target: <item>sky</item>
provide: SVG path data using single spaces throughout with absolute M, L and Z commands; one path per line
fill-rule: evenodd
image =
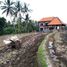
M 43 17 L 59 17 L 61 19 L 61 21 L 63 21 L 63 23 L 66 23 L 67 24 L 67 0 L 19 0 L 22 1 L 22 4 L 24 2 L 28 3 L 28 4 L 31 4 L 29 6 L 30 9 L 32 9 L 32 12 L 30 13 L 31 19 L 33 19 L 33 20 L 37 20 L 37 21 L 40 20 L 41 18 L 43 18 Z M 15 0 L 15 1 L 18 1 L 18 0 Z M 9 17 L 8 18 L 9 19 Z M 1 0 L 0 0 L 1 1 Z M 14 0 L 13 1 L 14 1 Z M 3 15 L 2 15 L 3 16 Z

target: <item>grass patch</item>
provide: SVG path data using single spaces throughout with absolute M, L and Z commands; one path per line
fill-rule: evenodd
M 39 47 L 37 56 L 38 60 L 39 63 L 37 63 L 41 66 L 38 67 L 48 67 L 48 64 L 46 60 L 47 58 L 47 57 L 46 53 L 47 55 L 46 46 L 48 39 L 50 36 L 55 34 L 57 32 L 55 31 L 51 33 L 47 36 L 46 36 L 42 42 Z
M 44 47 L 45 43 L 45 41 L 44 39 L 39 47 L 38 52 L 38 56 L 37 54 L 39 65 L 42 67 L 47 67 L 45 55 L 45 45 Z

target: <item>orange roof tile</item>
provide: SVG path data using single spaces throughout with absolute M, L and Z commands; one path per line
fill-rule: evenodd
M 41 22 L 49 21 L 53 21 L 51 20 L 55 17 L 46 17 L 48 18 L 43 18 L 40 20 L 38 21 L 40 22 L 43 21 Z
M 63 24 L 59 18 L 55 17 L 48 25 L 62 25 Z

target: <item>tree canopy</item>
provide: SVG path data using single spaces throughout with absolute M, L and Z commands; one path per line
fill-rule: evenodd
M 3 28 L 4 29 L 6 23 L 6 19 L 3 17 L 1 17 L 0 20 L 0 34 L 4 33 L 3 32 Z

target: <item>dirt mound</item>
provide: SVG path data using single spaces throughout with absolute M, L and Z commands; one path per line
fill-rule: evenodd
M 57 61 L 58 65 L 56 66 L 61 67 L 67 67 L 67 32 L 63 31 L 65 32 L 57 32 L 59 33 L 55 34 L 55 38 L 54 36 L 55 40 L 54 44 L 55 48 L 55 55 L 57 56 L 58 62 Z

